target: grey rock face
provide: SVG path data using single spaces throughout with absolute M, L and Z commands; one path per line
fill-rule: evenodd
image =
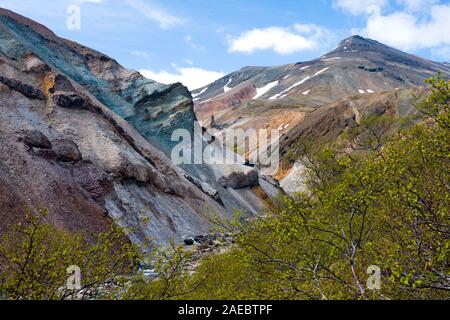
M 295 195 L 296 193 L 305 192 L 307 191 L 306 182 L 307 177 L 305 173 L 306 168 L 300 163 L 296 162 L 290 172 L 285 178 L 281 180 L 281 185 L 286 192 L 291 195 Z
M 89 232 L 105 231 L 112 221 L 133 231 L 129 238 L 138 243 L 148 238 L 159 244 L 167 243 L 171 238 L 181 242 L 183 235 L 205 233 L 209 228 L 209 220 L 203 215 L 210 213 L 226 214 L 224 208 L 179 173 L 166 155 L 143 137 L 147 134 L 163 145 L 172 132 L 161 132 L 161 124 L 174 125 L 183 124 L 183 110 L 189 110 L 193 116 L 191 94 L 181 85 L 166 86 L 144 78 L 135 72 L 124 69 L 112 59 L 75 43 L 59 38 L 43 26 L 6 10 L 0 9 L 0 137 L 0 222 L 0 234 L 5 229 L 3 223 L 19 222 L 24 214 L 23 208 L 29 208 L 33 212 L 43 207 L 49 210 L 48 220 L 59 227 L 74 231 L 83 229 Z M 156 121 L 130 122 L 140 110 L 134 108 L 136 103 L 144 110 L 162 112 L 158 128 L 153 126 Z M 142 129 L 142 134 L 135 129 Z
M 199 188 L 206 194 L 216 201 L 222 204 L 219 192 L 210 185 L 209 184 L 198 179 L 192 176 L 183 170 L 182 169 L 178 169 L 181 173 L 187 180 L 191 182 Z
M 191 94 L 182 84 L 164 85 L 145 78 L 138 73 L 124 68 L 111 58 L 78 44 L 58 37 L 42 25 L 6 10 L 0 9 L 0 128 L 0 178 L 19 186 L 17 193 L 11 193 L 17 200 L 17 205 L 35 210 L 43 205 L 49 209 L 49 219 L 57 225 L 70 230 L 88 229 L 93 232 L 106 229 L 111 218 L 118 224 L 133 230 L 129 238 L 138 243 L 148 238 L 157 243 L 166 243 L 171 239 L 182 241 L 184 234 L 207 234 L 210 227 L 208 214 L 231 215 L 236 208 L 252 213 L 258 213 L 265 209 L 265 202 L 248 188 L 237 191 L 223 189 L 216 181 L 226 171 L 204 166 L 189 167 L 187 177 L 174 167 L 168 156 L 174 144 L 171 140 L 172 131 L 181 128 L 193 131 L 195 117 Z M 42 132 L 52 144 L 51 148 L 43 142 L 31 142 L 41 147 L 23 148 L 23 143 L 18 143 L 15 134 L 17 128 Z M 0 208 L 8 202 L 0 197 Z

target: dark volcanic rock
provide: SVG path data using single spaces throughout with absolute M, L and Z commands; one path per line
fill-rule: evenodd
M 199 236 L 194 237 L 195 242 L 200 243 L 200 244 L 204 243 L 209 240 L 208 236 L 203 235 L 199 235 Z
M 233 172 L 227 176 L 223 176 L 219 179 L 219 183 L 222 187 L 227 188 L 229 187 L 233 189 L 242 189 L 242 188 L 258 186 L 259 182 L 258 172 L 255 170 L 251 170 L 247 173 L 241 172 Z
M 62 91 L 74 91 L 74 89 L 71 83 L 68 78 L 63 75 L 59 74 L 55 76 L 54 81 L 53 92 Z
M 84 109 L 87 108 L 88 104 L 86 100 L 84 98 L 77 94 L 73 93 L 69 94 L 55 94 L 52 98 L 54 103 L 58 106 L 64 108 Z
M 190 246 L 194 245 L 195 240 L 191 237 L 186 238 L 184 240 L 184 244 L 188 246 Z
M 82 158 L 81 152 L 80 152 L 78 147 L 73 141 L 65 139 L 59 139 L 61 140 L 57 140 L 53 141 L 53 150 L 57 156 L 57 160 L 64 162 L 75 162 L 81 160 Z
M 29 85 L 23 83 L 15 79 L 11 79 L 1 76 L 0 77 L 0 82 L 7 86 L 12 90 L 19 92 L 25 96 L 29 98 L 34 99 L 44 100 L 45 98 L 44 94 L 40 90 L 33 87 Z

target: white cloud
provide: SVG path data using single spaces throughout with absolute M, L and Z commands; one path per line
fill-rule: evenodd
M 172 73 L 165 71 L 155 72 L 151 70 L 142 70 L 140 71 L 143 76 L 161 83 L 169 84 L 179 82 L 183 83 L 186 86 L 192 91 L 213 82 L 218 79 L 223 77 L 225 74 L 221 72 L 212 71 L 194 67 L 179 67 L 175 65 L 171 65 L 175 68 L 176 73 Z
M 387 0 L 333 0 L 333 8 L 337 8 L 342 9 L 350 14 L 357 15 L 371 12 L 374 7 L 381 9 L 387 6 L 389 1 Z
M 368 37 L 403 50 L 414 50 L 449 45 L 450 43 L 450 4 L 447 5 L 435 5 L 430 8 L 427 13 L 421 12 L 427 16 L 421 19 L 409 12 L 396 12 L 386 15 L 381 15 L 380 12 L 375 12 L 368 18 L 366 26 L 360 33 Z
M 245 31 L 235 39 L 231 37 L 230 41 L 229 52 L 236 52 L 250 54 L 258 50 L 272 50 L 279 54 L 284 55 L 291 54 L 296 52 L 315 49 L 319 48 L 330 34 L 326 29 L 315 25 L 297 24 L 291 27 L 270 27 L 259 29 L 254 29 Z
M 77 0 L 78 3 L 100 3 L 103 1 L 101 0 Z
M 200 45 L 194 42 L 192 36 L 190 35 L 186 35 L 184 39 L 186 43 L 194 49 L 197 50 L 201 51 L 205 51 L 207 49 L 202 45 Z
M 443 59 L 447 61 L 450 61 L 450 46 L 446 46 L 439 48 L 436 50 L 434 50 L 433 54 L 441 59 Z
M 128 5 L 135 9 L 139 11 L 145 16 L 149 19 L 154 21 L 158 23 L 161 28 L 166 29 L 174 26 L 183 24 L 184 23 L 183 19 L 168 13 L 163 10 L 148 4 L 141 0 L 127 0 Z
M 191 59 L 183 58 L 182 60 L 189 65 L 192 65 L 190 66 L 194 65 L 194 63 Z
M 131 52 L 132 55 L 149 61 L 151 60 L 151 54 L 147 52 L 135 50 Z
M 438 2 L 440 0 L 396 0 L 397 3 L 404 6 L 407 11 L 414 12 L 420 11 Z

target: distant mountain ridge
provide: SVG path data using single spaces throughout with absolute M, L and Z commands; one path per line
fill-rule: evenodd
M 192 92 L 196 106 L 195 110 L 201 120 L 208 124 L 210 116 L 214 115 L 216 123 L 228 126 L 239 118 L 229 114 L 230 109 L 237 114 L 244 108 L 257 112 L 263 102 L 266 109 L 289 108 L 310 108 L 314 109 L 323 105 L 349 96 L 361 94 L 371 94 L 399 89 L 410 88 L 422 85 L 425 79 L 434 75 L 439 71 L 450 75 L 450 68 L 448 64 L 434 62 L 402 52 L 373 40 L 364 38 L 360 36 L 353 36 L 342 41 L 337 48 L 318 59 L 275 67 L 247 67 L 225 76 L 211 84 Z
M 291 78 L 308 75 L 307 69 L 314 68 L 314 71 L 320 71 L 322 67 L 332 69 L 341 68 L 350 72 L 352 67 L 368 72 L 381 73 L 385 77 L 398 82 L 397 85 L 421 85 L 424 78 L 439 71 L 450 72 L 449 64 L 430 61 L 401 51 L 385 45 L 374 40 L 364 38 L 360 36 L 352 36 L 340 42 L 337 48 L 321 57 L 312 61 L 289 64 L 277 67 L 245 67 L 240 70 L 227 75 L 211 84 L 207 85 L 192 92 L 196 102 L 201 103 L 225 93 L 229 93 L 233 90 L 239 89 L 242 84 L 251 79 L 256 88 L 260 89 L 269 83 L 278 80 L 282 88 L 270 90 L 271 95 L 264 98 L 269 98 L 286 89 L 288 84 L 295 83 Z M 386 84 L 385 89 L 393 89 Z M 350 95 L 356 91 L 349 91 Z M 399 75 L 398 71 L 402 71 Z

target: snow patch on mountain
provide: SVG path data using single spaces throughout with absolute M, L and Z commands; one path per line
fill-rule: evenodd
M 224 91 L 225 93 L 233 89 L 233 88 L 228 87 L 231 83 L 232 82 L 232 78 L 230 78 L 228 82 L 224 87 Z
M 317 72 L 312 76 L 308 76 L 300 81 L 294 84 L 288 88 L 277 94 L 269 98 L 269 100 L 275 100 L 282 97 L 286 96 L 286 93 L 295 88 L 301 85 L 307 81 L 321 74 L 330 68 L 328 67 L 325 68 Z
M 322 59 L 322 61 L 326 61 L 339 60 L 343 58 L 339 57 L 332 57 L 330 58 Z
M 315 77 L 321 74 L 329 69 L 329 67 L 327 67 L 319 71 L 315 74 L 312 76 Z
M 265 94 L 273 88 L 277 86 L 279 83 L 278 79 L 277 81 L 271 82 L 266 85 L 265 86 L 261 88 L 257 88 L 257 93 L 253 98 L 253 100 L 255 100 L 259 98 Z
M 268 99 L 273 100 L 277 99 L 294 88 L 301 85 L 307 81 L 312 77 L 308 76 L 307 77 L 296 83 L 291 86 L 290 87 L 275 95 Z
M 207 87 L 205 88 L 198 93 L 194 94 L 191 95 L 193 96 L 191 97 L 196 98 L 201 95 L 207 91 L 209 87 Z

